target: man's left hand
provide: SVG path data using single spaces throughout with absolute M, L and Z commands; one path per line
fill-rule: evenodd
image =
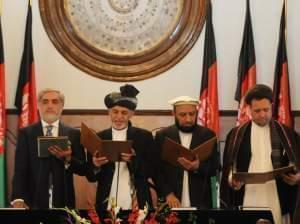
M 69 162 L 71 161 L 71 157 L 72 151 L 71 147 L 66 148 L 68 149 L 62 150 L 60 147 L 56 146 L 52 146 L 48 148 L 49 152 L 57 158 L 60 159 L 67 161 L 65 162 Z
M 131 148 L 131 153 L 121 153 L 121 160 L 126 162 L 130 162 L 132 158 L 132 157 L 136 155 L 134 150 L 132 149 Z
M 282 175 L 283 179 L 287 184 L 292 185 L 300 184 L 300 172 L 295 173 L 297 174 L 290 173 Z
M 180 164 L 181 165 L 182 165 L 185 170 L 190 171 L 194 171 L 198 169 L 200 164 L 200 162 L 198 158 L 194 159 L 193 161 L 187 160 L 187 159 L 183 157 L 179 157 L 178 160 L 178 161 Z

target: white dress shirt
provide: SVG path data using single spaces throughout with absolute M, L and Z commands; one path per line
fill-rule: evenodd
M 115 201 L 117 206 L 123 209 L 131 209 L 132 207 L 132 200 L 131 193 L 132 195 L 131 183 L 130 174 L 126 162 L 115 162 L 115 168 L 111 189 L 109 196 L 108 209 L 110 209 L 112 201 Z M 127 140 L 127 127 L 126 129 L 118 130 L 112 128 L 112 140 L 120 141 L 124 141 Z
M 248 172 L 264 172 L 273 170 L 273 164 L 272 166 L 271 156 L 272 148 L 271 143 L 270 128 L 268 125 L 263 127 L 259 126 L 252 121 L 251 134 L 251 158 L 249 167 Z M 282 224 L 281 211 L 276 184 L 275 180 L 272 180 L 262 184 L 246 184 L 244 197 L 243 206 L 248 207 L 267 207 L 271 208 L 275 224 Z
M 52 126 L 51 134 L 49 136 L 57 137 L 58 135 L 59 129 L 58 131 L 59 124 L 59 120 L 56 121 L 51 124 L 49 124 L 43 120 L 41 120 L 42 125 L 43 129 L 44 136 L 48 135 L 47 134 L 47 130 L 48 126 Z M 53 186 L 52 173 L 49 173 L 49 204 L 49 208 L 53 208 Z
M 191 207 L 190 199 L 189 184 L 189 178 L 188 171 L 184 170 L 183 181 L 182 193 L 181 198 L 181 207 Z M 179 131 L 179 134 L 182 147 L 183 145 L 185 148 L 189 148 L 191 143 L 192 137 L 192 133 L 186 133 Z

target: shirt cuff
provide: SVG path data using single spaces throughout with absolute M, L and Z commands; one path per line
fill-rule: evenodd
M 93 168 L 94 175 L 96 175 L 101 171 L 101 167 L 94 167 L 94 170 Z
M 64 166 L 66 170 L 69 169 L 69 168 L 71 164 L 71 162 L 69 162 L 65 161 L 64 164 Z

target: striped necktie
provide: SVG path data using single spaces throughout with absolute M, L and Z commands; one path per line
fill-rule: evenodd
M 46 128 L 46 136 L 53 136 L 52 132 L 53 126 L 51 125 L 47 125 Z
M 53 206 L 53 184 L 52 173 L 50 169 L 49 178 L 49 208 L 52 208 Z M 47 125 L 46 128 L 46 136 L 53 136 L 52 132 L 53 126 L 51 125 Z

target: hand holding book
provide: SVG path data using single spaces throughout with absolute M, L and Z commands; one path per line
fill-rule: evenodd
M 129 153 L 121 153 L 121 160 L 126 162 L 130 162 L 132 158 L 132 157 L 136 155 L 134 150 L 131 148 L 131 152 Z
M 95 132 L 82 123 L 81 130 L 81 143 L 87 150 L 90 154 L 94 156 L 97 151 L 97 157 L 106 157 L 109 161 L 113 161 L 112 162 L 125 160 L 126 161 L 130 161 L 132 156 L 134 156 L 134 154 L 132 150 L 132 141 L 128 140 L 124 141 L 102 140 Z M 100 159 L 98 162 L 101 163 Z
M 50 137 L 48 136 L 39 136 L 38 139 L 38 154 L 39 158 L 45 158 L 49 157 L 50 153 L 58 158 L 63 158 L 70 157 L 72 152 L 72 151 L 70 147 L 70 143 L 67 136 Z
M 106 157 L 100 156 L 99 151 L 96 151 L 94 154 L 92 159 L 94 166 L 99 167 L 100 167 L 105 164 L 109 162 L 109 161 Z
M 293 186 L 297 184 L 300 184 L 300 172 L 290 172 L 282 175 L 284 181 L 290 185 Z
M 178 160 L 177 160 L 180 165 L 186 170 L 190 171 L 194 171 L 198 169 L 200 164 L 200 162 L 197 156 L 191 161 L 189 160 L 184 157 L 179 157 Z
M 233 173 L 233 177 L 234 179 L 245 183 L 246 184 L 255 184 L 264 183 L 266 182 L 274 179 L 290 172 L 293 172 L 295 168 L 294 165 L 290 165 L 292 166 L 288 166 L 280 168 L 275 169 L 271 171 L 263 172 L 247 173 L 249 172 L 239 172 Z
M 175 166 L 183 166 L 184 168 L 191 169 L 190 165 L 191 166 L 199 166 L 200 162 L 207 160 L 208 158 L 211 154 L 213 150 L 216 143 L 217 138 L 215 137 L 211 138 L 195 148 L 191 150 L 186 148 L 180 144 L 171 139 L 167 137 L 166 137 L 163 143 L 161 156 L 164 161 L 166 161 Z M 182 157 L 186 159 L 185 160 L 181 159 L 177 160 Z M 191 163 L 193 164 L 188 164 L 188 160 Z M 197 164 L 197 160 L 199 160 L 199 164 Z
M 63 149 L 56 145 L 52 146 L 51 145 L 48 149 L 50 153 L 56 157 L 56 158 L 64 160 L 66 162 L 70 162 L 71 160 L 72 150 L 70 146 L 66 147 L 68 148 Z

